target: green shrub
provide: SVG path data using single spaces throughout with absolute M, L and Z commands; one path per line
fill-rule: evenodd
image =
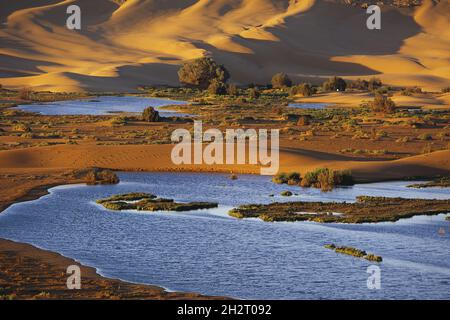
M 370 106 L 373 112 L 392 113 L 396 112 L 395 111 L 395 104 L 393 100 L 381 94 L 376 94 L 375 97 L 374 101 L 369 103 Z
M 288 182 L 288 179 L 287 174 L 282 172 L 278 174 L 272 178 L 272 182 L 279 184 L 284 184 Z
M 110 120 L 110 124 L 114 126 L 119 126 L 126 125 L 127 123 L 127 118 L 124 116 L 118 116 L 120 117 L 115 117 Z
M 344 79 L 334 76 L 323 83 L 322 88 L 323 86 L 323 90 L 328 91 L 345 91 L 347 86 L 347 84 Z
M 335 186 L 344 185 L 353 185 L 353 179 L 351 173 L 347 171 L 337 171 L 327 168 L 320 168 L 313 171 L 307 172 L 301 181 L 300 185 L 303 187 L 312 187 L 319 188 L 324 191 L 328 191 L 332 190 Z
M 379 89 L 381 86 L 382 88 L 382 83 L 380 79 L 373 77 L 368 82 L 368 89 L 372 91 Z
M 85 181 L 86 180 L 87 185 L 106 184 L 115 184 L 119 183 L 119 179 L 117 175 L 113 172 L 109 170 L 104 170 L 95 168 L 90 170 L 86 173 Z
M 213 79 L 208 87 L 208 91 L 210 94 L 217 95 L 223 95 L 227 94 L 227 87 L 224 82 L 221 82 L 221 81 L 217 79 Z
M 292 86 L 292 82 L 290 78 L 284 73 L 277 73 L 272 77 L 271 82 L 273 88 L 279 88 L 290 87 Z
M 295 86 L 293 86 L 290 91 L 290 95 L 294 96 L 300 94 L 305 97 L 308 97 L 314 94 L 314 90 L 311 85 L 307 83 L 305 83 Z
M 231 96 L 237 96 L 238 94 L 238 90 L 236 85 L 234 84 L 229 84 L 227 87 L 227 94 Z
M 21 132 L 30 132 L 32 131 L 30 127 L 28 125 L 21 123 L 17 123 L 19 124 L 16 124 L 13 128 L 14 131 Z
M 250 88 L 249 91 L 249 98 L 252 99 L 258 99 L 260 97 L 260 93 L 258 89 L 256 88 Z
M 143 121 L 150 122 L 159 122 L 160 120 L 159 112 L 157 111 L 152 107 L 148 107 L 146 108 L 145 108 L 142 114 L 142 117 Z

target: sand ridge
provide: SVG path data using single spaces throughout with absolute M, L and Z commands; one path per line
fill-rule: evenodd
M 4 171 L 21 172 L 30 172 L 46 170 L 64 170 L 81 169 L 91 167 L 98 167 L 122 171 L 166 171 L 179 172 L 183 171 L 202 172 L 244 173 L 259 174 L 261 168 L 257 165 L 205 165 L 174 165 L 171 159 L 171 153 L 173 145 L 153 145 L 141 146 L 137 145 L 115 146 L 104 146 L 92 144 L 85 144 L 81 145 L 60 145 L 48 147 L 31 148 L 0 151 L 0 166 Z M 321 167 L 351 170 L 356 179 L 363 182 L 402 179 L 419 176 L 450 175 L 450 150 L 446 150 L 389 161 L 362 161 L 349 160 L 345 156 L 328 153 L 280 146 L 280 171 L 297 171 L 303 173 Z
M 178 84 L 176 72 L 179 64 L 184 60 L 211 54 L 230 69 L 234 83 L 266 83 L 275 72 L 284 71 L 297 81 L 304 80 L 320 82 L 326 77 L 336 74 L 349 77 L 377 75 L 386 83 L 396 85 L 417 85 L 429 89 L 437 90 L 450 84 L 450 66 L 448 53 L 450 48 L 449 19 L 450 1 L 434 2 L 427 0 L 418 9 L 383 8 L 382 31 L 370 31 L 365 28 L 366 15 L 364 9 L 317 0 L 287 1 L 265 0 L 215 0 L 211 1 L 177 0 L 166 1 L 130 0 L 121 6 L 109 0 L 75 0 L 65 1 L 51 0 L 27 1 L 3 0 L 0 18 L 0 83 L 7 87 L 17 88 L 28 86 L 43 90 L 72 91 L 86 90 L 113 91 L 130 91 L 142 84 Z M 81 31 L 71 31 L 65 28 L 66 8 L 70 3 L 81 6 L 83 27 Z

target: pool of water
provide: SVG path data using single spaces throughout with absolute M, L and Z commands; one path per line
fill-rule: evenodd
M 38 104 L 21 105 L 17 106 L 18 109 L 29 112 L 34 112 L 46 115 L 109 115 L 113 113 L 132 112 L 141 112 L 147 107 L 151 106 L 156 108 L 169 105 L 183 105 L 187 102 L 156 98 L 152 98 L 135 96 L 101 96 L 93 98 L 61 101 Z M 161 116 L 186 116 L 188 115 L 173 111 L 160 109 L 158 110 Z
M 407 189 L 407 182 L 392 182 L 357 185 L 323 193 L 319 190 L 277 185 L 270 182 L 270 177 L 241 175 L 238 180 L 231 180 L 227 175 L 217 174 L 167 173 L 120 173 L 121 183 L 117 185 L 97 186 L 74 185 L 52 188 L 49 194 L 36 200 L 13 205 L 0 215 L 0 237 L 32 244 L 45 249 L 55 251 L 98 269 L 102 275 L 134 282 L 159 285 L 175 291 L 190 291 L 248 299 L 450 299 L 450 223 L 444 219 L 446 215 L 413 217 L 393 223 L 361 224 L 321 224 L 310 222 L 282 223 L 268 223 L 255 219 L 238 220 L 226 215 L 229 209 L 240 204 L 298 200 L 353 201 L 357 195 L 399 196 L 413 198 L 450 199 L 449 189 Z M 136 191 L 149 192 L 180 201 L 217 201 L 220 208 L 180 213 L 111 212 L 96 204 L 94 200 L 116 194 Z M 327 243 L 357 247 L 382 256 L 384 261 L 378 265 L 381 269 L 381 290 L 367 289 L 367 268 L 372 262 L 336 253 L 323 247 Z M 298 194 L 289 198 L 278 196 L 282 190 L 290 190 Z

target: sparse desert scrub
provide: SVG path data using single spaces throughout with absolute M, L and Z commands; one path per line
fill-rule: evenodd
M 358 154 L 377 155 L 384 155 L 388 153 L 389 152 L 385 149 L 377 149 L 373 150 L 363 149 L 359 149 L 348 148 L 340 150 L 341 153 L 349 153 Z
M 12 129 L 17 132 L 31 132 L 32 130 L 30 126 L 26 124 L 22 123 L 17 123 L 19 124 L 14 125 Z
M 260 91 L 256 88 L 250 88 L 248 91 L 249 98 L 252 99 L 258 99 L 260 96 Z
M 406 136 L 402 137 L 401 137 L 396 140 L 397 143 L 406 143 L 412 141 L 412 139 L 410 137 Z
M 115 126 L 123 126 L 127 124 L 127 117 L 123 116 L 118 116 L 113 118 L 109 121 L 110 125 Z

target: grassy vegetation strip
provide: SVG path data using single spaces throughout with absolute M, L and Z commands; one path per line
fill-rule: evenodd
M 99 205 L 100 204 L 107 209 L 117 211 L 128 210 L 151 211 L 189 211 L 202 209 L 217 208 L 219 204 L 215 203 L 205 202 L 200 202 L 178 203 L 171 199 L 158 198 L 157 196 L 147 193 L 130 193 L 126 194 L 115 195 L 105 199 L 100 199 L 96 201 Z
M 337 247 L 337 246 L 333 244 L 329 244 L 324 247 L 333 250 L 338 253 L 349 255 L 359 258 L 363 258 L 370 261 L 378 262 L 382 262 L 383 260 L 381 256 L 373 255 L 375 254 L 369 254 L 365 252 L 367 251 L 362 250 L 352 247 L 343 246 Z
M 433 215 L 450 212 L 450 200 L 409 199 L 380 197 L 358 196 L 356 203 L 318 202 L 294 202 L 263 204 L 253 204 L 240 206 L 229 211 L 229 215 L 240 219 L 247 218 L 259 218 L 266 222 L 287 221 L 311 221 L 323 223 L 369 223 L 390 221 L 392 222 L 404 218 L 408 218 L 417 215 Z
M 443 177 L 441 178 L 435 179 L 435 180 L 424 183 L 414 184 L 408 186 L 408 187 L 413 188 L 421 188 L 438 187 L 442 187 L 440 188 L 446 187 L 450 187 L 450 177 Z

